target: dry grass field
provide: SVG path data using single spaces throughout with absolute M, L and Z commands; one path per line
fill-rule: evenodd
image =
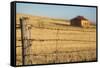
M 17 14 L 16 17 L 16 24 L 18 27 L 20 17 L 29 17 L 28 24 L 32 25 L 31 32 L 31 37 L 32 41 L 31 42 L 32 46 L 30 46 L 31 50 L 31 57 L 29 57 L 26 54 L 27 59 L 25 61 L 26 65 L 35 64 L 41 64 L 58 63 L 66 63 L 71 62 L 88 61 L 95 61 L 96 59 L 96 28 L 95 28 L 96 26 L 91 25 L 91 27 L 90 28 L 86 28 L 76 27 L 70 26 L 70 24 L 68 20 L 56 19 L 48 18 L 46 17 L 34 16 L 22 14 Z M 20 29 L 16 29 L 16 65 L 22 65 L 22 45 L 20 39 L 21 41 L 21 31 Z M 30 58 L 31 60 L 32 61 L 27 60 Z

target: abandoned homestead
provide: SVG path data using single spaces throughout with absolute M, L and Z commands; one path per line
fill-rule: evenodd
M 78 16 L 72 19 L 71 20 L 71 25 L 74 26 L 83 27 L 87 28 L 91 25 L 90 24 L 89 20 L 82 16 Z

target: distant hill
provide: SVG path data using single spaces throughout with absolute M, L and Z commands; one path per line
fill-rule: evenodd
M 96 23 L 92 22 L 91 21 L 91 25 L 97 26 L 96 25 Z
M 63 25 L 61 24 L 68 25 L 70 24 L 69 20 L 65 19 L 67 20 L 63 19 L 56 18 L 58 19 L 54 18 L 47 17 L 41 16 L 34 16 L 26 14 L 19 14 L 19 12 L 16 16 L 16 20 L 18 24 L 19 23 L 19 19 L 22 17 L 29 17 L 29 22 L 32 22 L 37 23 L 41 22 L 45 24 L 52 25 L 56 24 L 60 24 Z M 35 23 L 34 25 L 36 25 Z

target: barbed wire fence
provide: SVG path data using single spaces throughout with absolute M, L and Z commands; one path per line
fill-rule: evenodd
M 32 55 L 30 55 L 32 51 L 32 47 L 31 38 L 31 27 L 32 26 L 28 25 L 28 19 L 30 18 L 26 17 L 22 17 L 21 19 L 20 17 L 20 25 L 19 23 L 21 34 L 21 41 L 20 39 L 22 46 L 21 44 L 22 50 L 22 65 L 32 64 L 32 60 L 30 59 L 32 59 Z
M 31 59 L 36 58 L 34 59 L 38 58 L 36 59 L 40 61 L 47 63 L 49 62 L 48 60 L 48 56 L 55 56 L 55 59 L 51 61 L 51 63 L 54 62 L 52 63 L 57 63 L 58 57 L 58 49 L 59 41 L 79 41 L 90 42 L 94 42 L 96 41 L 82 40 L 75 40 L 69 39 L 71 40 L 63 39 L 59 39 L 60 30 L 61 31 L 66 31 L 66 29 L 53 28 L 51 28 L 45 27 L 43 21 L 39 21 L 38 24 L 38 26 L 35 26 L 31 24 L 27 24 L 30 22 L 28 20 L 30 19 L 27 17 L 23 17 L 21 18 L 20 19 L 20 25 L 19 23 L 20 28 L 18 27 L 20 29 L 21 33 L 21 39 L 20 39 L 16 41 L 21 41 L 21 44 L 23 45 L 19 46 L 15 46 L 18 47 L 22 47 L 22 53 L 21 57 L 23 58 L 19 59 L 17 57 L 17 61 L 21 63 L 23 65 L 30 65 L 34 63 L 34 61 Z M 56 48 L 54 53 L 50 53 L 44 54 L 40 53 L 42 54 L 33 54 L 32 51 L 32 45 L 35 45 L 31 43 L 35 41 L 42 41 L 40 42 L 49 41 L 55 41 L 56 43 Z M 30 34 L 35 35 L 31 33 L 32 28 L 42 29 L 55 30 L 56 30 L 56 39 L 35 39 L 30 36 L 32 35 Z M 70 30 L 72 29 L 67 29 L 68 30 L 75 31 L 90 32 L 95 32 L 93 31 L 86 31 L 82 30 L 84 31 L 80 30 L 72 30 L 74 29 Z M 45 60 L 43 59 L 39 59 L 38 55 L 39 56 L 40 56 L 44 58 L 45 58 Z M 37 63 L 42 64 L 37 61 L 35 62 Z M 81 51 L 77 51 L 77 52 L 79 52 Z M 71 53 L 69 52 L 68 52 L 66 53 Z M 20 56 L 18 55 L 17 55 L 15 56 Z M 76 52 L 76 51 L 72 51 L 75 52 Z M 66 35 L 65 33 L 64 35 Z M 41 45 L 42 47 L 42 44 Z

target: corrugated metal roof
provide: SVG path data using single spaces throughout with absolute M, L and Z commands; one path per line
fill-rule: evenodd
M 86 17 L 80 16 L 78 16 L 70 20 L 89 20 L 85 18 Z

